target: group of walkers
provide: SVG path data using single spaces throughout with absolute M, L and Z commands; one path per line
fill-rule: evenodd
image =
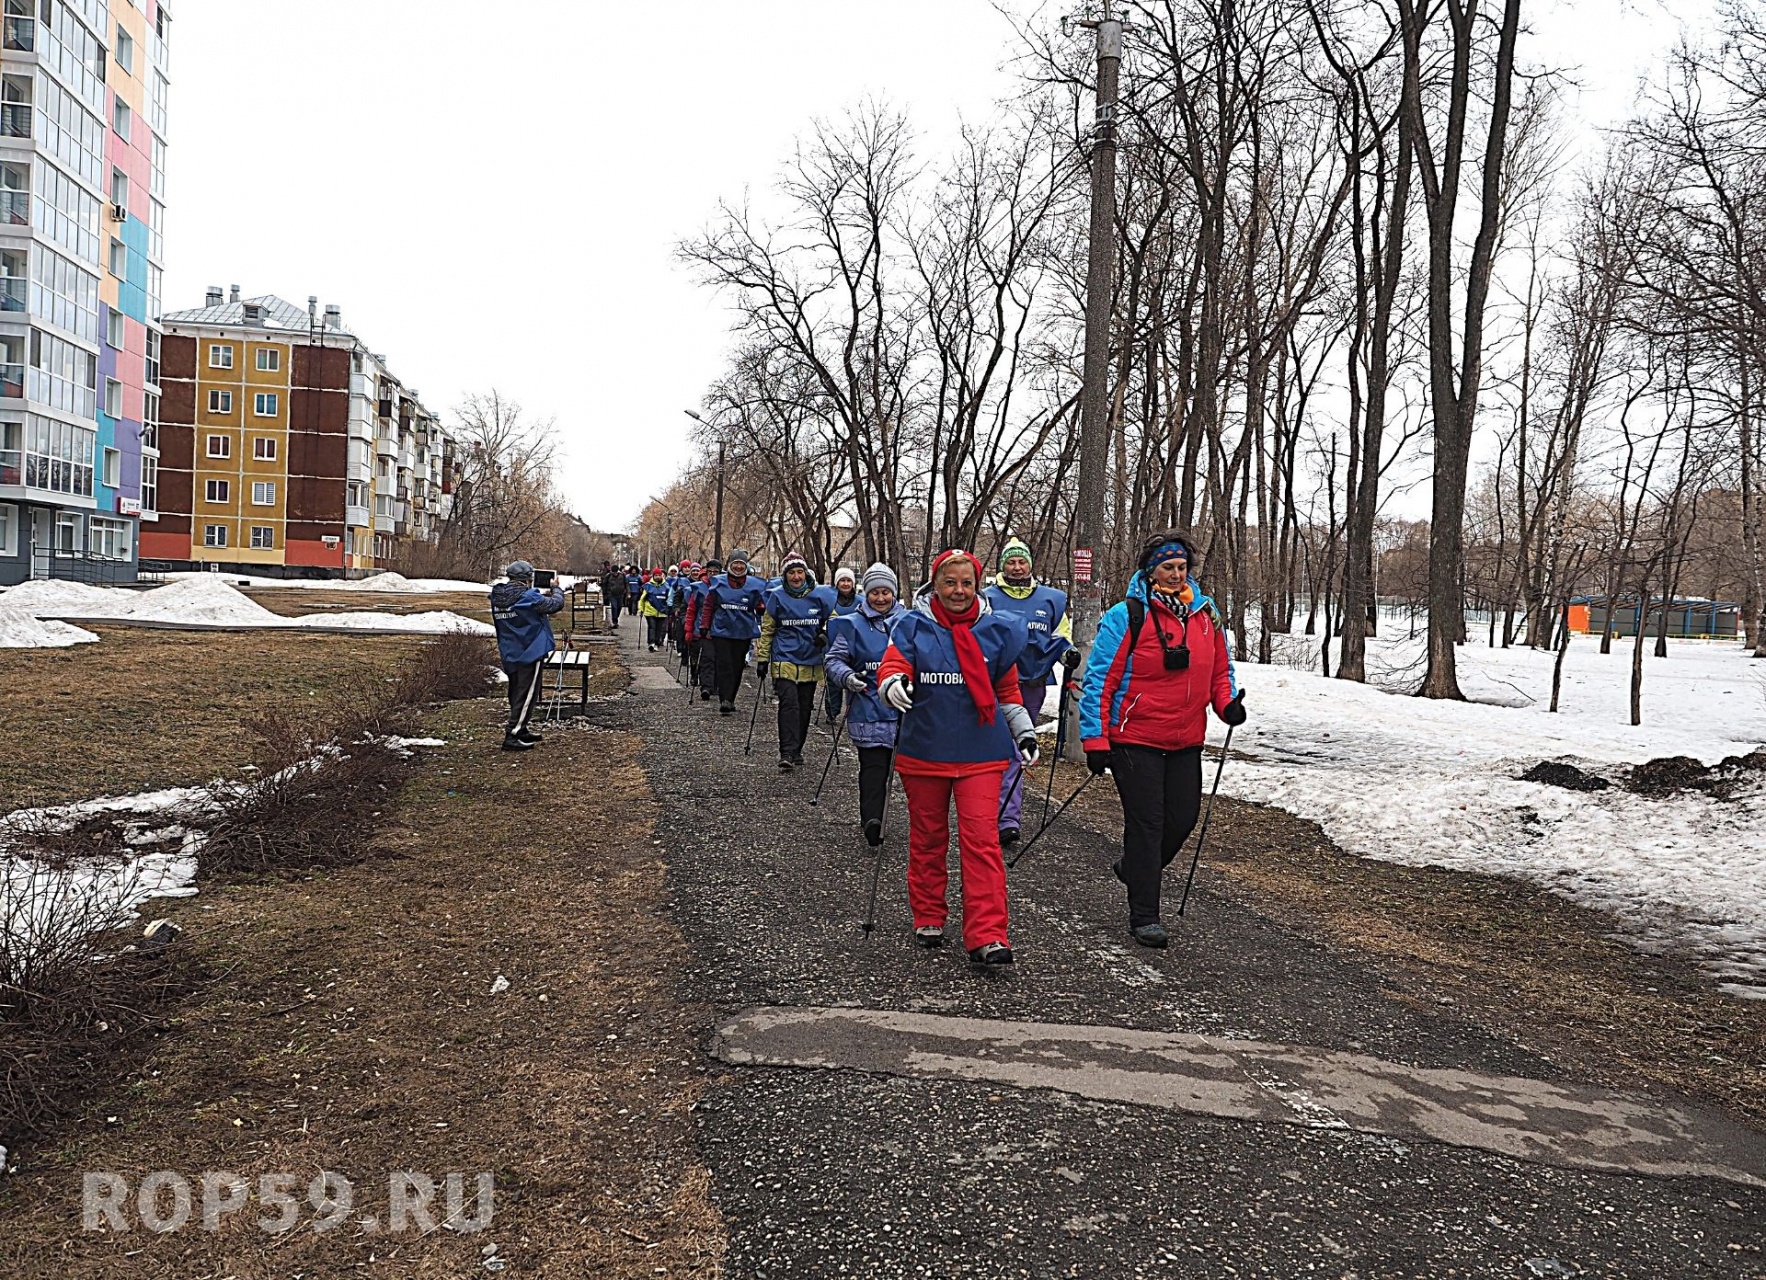
M 1142 946 L 1164 947 L 1169 939 L 1161 919 L 1162 876 L 1196 825 L 1201 810 L 1201 759 L 1208 709 L 1230 726 L 1246 719 L 1220 613 L 1193 575 L 1192 543 L 1182 531 L 1164 531 L 1147 541 L 1123 600 L 1106 611 L 1090 654 L 1074 648 L 1066 593 L 1036 578 L 1033 549 L 1014 537 L 1004 545 L 991 580 L 976 555 L 954 548 L 936 557 L 928 583 L 908 602 L 890 566 L 838 570 L 831 585 L 818 584 L 804 557 L 789 553 L 769 580 L 741 549 L 702 565 L 689 561 L 648 572 L 606 565 L 601 587 L 612 617 L 635 601 L 650 652 L 673 644 L 697 701 L 733 716 L 751 659 L 758 679 L 754 716 L 768 679 L 776 706 L 779 770 L 798 771 L 817 710 L 857 751 L 859 821 L 867 845 L 881 847 L 892 779 L 899 777 L 909 826 L 908 886 L 915 941 L 926 948 L 944 945 L 947 923 L 947 862 L 954 808 L 963 900 L 962 941 L 974 963 L 1012 964 L 1004 852 L 1020 841 L 1027 772 L 1040 759 L 1036 727 L 1054 678 L 1060 713 L 1073 693 L 1090 774 L 1111 774 L 1123 809 L 1123 851 L 1112 869 L 1126 891 L 1130 933 Z

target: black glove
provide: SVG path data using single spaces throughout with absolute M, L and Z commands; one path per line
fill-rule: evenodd
M 1232 700 L 1220 714 L 1220 720 L 1230 727 L 1236 727 L 1245 723 L 1247 716 L 1244 704 L 1245 693 L 1241 690 Z
M 814 644 L 817 649 L 825 649 L 828 643 L 828 633 L 825 627 L 817 631 L 814 638 Z
M 1081 663 L 1083 655 L 1077 647 L 1069 647 L 1061 659 L 1062 665 L 1070 672 Z
M 1088 769 L 1093 776 L 1100 776 L 1109 768 L 1112 762 L 1112 751 L 1106 750 L 1089 750 L 1085 752 Z
M 756 669 L 758 677 L 764 679 L 767 675 L 769 663 L 765 661 L 760 661 L 756 663 Z

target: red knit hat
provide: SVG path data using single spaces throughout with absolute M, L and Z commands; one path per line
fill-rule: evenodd
M 930 577 L 935 581 L 942 565 L 954 558 L 966 559 L 973 568 L 978 587 L 982 579 L 984 571 L 979 558 L 972 553 L 962 549 L 952 548 L 941 552 L 932 563 Z

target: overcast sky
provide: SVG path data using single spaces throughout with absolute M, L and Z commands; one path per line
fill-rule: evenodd
M 1014 83 L 1003 68 L 1011 29 L 987 0 L 681 0 L 668 6 L 576 0 L 175 0 L 165 307 L 199 306 L 208 284 L 340 305 L 346 323 L 434 408 L 448 411 L 467 393 L 495 388 L 560 426 L 566 496 L 596 528 L 623 528 L 687 458 L 685 408 L 695 407 L 729 347 L 728 314 L 673 261 L 674 244 L 704 226 L 717 200 L 765 190 L 811 116 L 832 115 L 869 94 L 909 109 L 929 155 L 945 150 L 962 115 L 979 120 Z M 1528 0 L 1537 35 L 1524 55 L 1581 71 L 1586 91 L 1573 97 L 1583 127 L 1623 115 L 1638 75 L 1675 37 L 1665 0 Z M 1676 13 L 1708 10 L 1710 0 L 1678 0 Z

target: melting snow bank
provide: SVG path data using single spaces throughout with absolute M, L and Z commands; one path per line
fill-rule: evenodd
M 245 584 L 255 588 L 277 588 L 355 591 L 412 594 L 467 593 L 484 595 L 489 591 L 489 583 L 449 579 L 411 579 L 392 570 L 353 580 L 331 579 L 280 578 L 230 574 L 216 574 L 201 572 L 171 573 L 164 576 L 173 581 L 210 579 L 221 580 L 230 585 Z
M 1691 952 L 1730 995 L 1766 999 L 1766 784 L 1752 783 L 1727 802 L 1689 791 L 1654 799 L 1617 787 L 1583 792 L 1518 779 L 1541 760 L 1569 760 L 1598 775 L 1668 754 L 1710 761 L 1751 751 L 1766 737 L 1766 705 L 1757 668 L 1734 646 L 1674 646 L 1668 660 L 1651 660 L 1645 679 L 1659 705 L 1652 723 L 1633 729 L 1616 710 L 1623 704 L 1630 654 L 1590 658 L 1617 687 L 1610 695 L 1566 688 L 1565 714 L 1547 714 L 1544 702 L 1514 707 L 1421 700 L 1283 667 L 1240 664 L 1251 719 L 1236 737 L 1221 789 L 1237 798 L 1266 803 L 1318 822 L 1330 839 L 1349 852 L 1389 861 L 1521 878 L 1621 918 L 1640 949 Z M 1475 665 L 1487 651 L 1466 647 L 1461 661 Z M 1527 659 L 1511 649 L 1501 659 L 1511 669 Z M 1532 672 L 1508 670 L 1522 688 Z M 1547 683 L 1552 655 L 1538 654 Z M 1210 725 L 1217 746 L 1223 730 Z
M 75 618 L 86 620 L 254 628 L 375 630 L 438 633 L 457 630 L 479 635 L 494 635 L 494 627 L 449 611 L 397 614 L 377 612 L 322 613 L 288 617 L 278 616 L 214 575 L 193 575 L 144 592 L 55 580 L 26 581 L 0 595 L 0 612 L 24 614 L 36 619 Z M 78 633 L 95 640 L 89 631 Z
M 99 636 L 73 625 L 51 620 L 41 620 L 23 609 L 10 607 L 0 600 L 0 648 L 56 648 L 98 642 Z

